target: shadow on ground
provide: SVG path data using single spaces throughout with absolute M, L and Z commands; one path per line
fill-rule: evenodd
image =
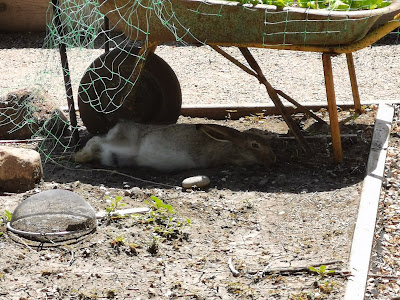
M 78 181 L 94 185 L 104 185 L 105 187 L 122 188 L 127 184 L 131 187 L 136 186 L 140 188 L 163 188 L 180 187 L 182 180 L 188 177 L 198 175 L 207 175 L 211 180 L 210 188 L 227 189 L 234 191 L 287 192 L 292 193 L 330 191 L 353 185 L 363 180 L 365 175 L 373 127 L 369 125 L 341 125 L 344 160 L 343 164 L 337 164 L 333 161 L 332 150 L 329 135 L 318 135 L 315 139 L 312 135 L 308 139 L 312 151 L 308 155 L 301 152 L 295 140 L 287 136 L 272 137 L 271 145 L 277 156 L 276 164 L 268 168 L 257 166 L 245 167 L 225 166 L 217 168 L 198 170 L 193 170 L 171 173 L 165 173 L 147 169 L 121 168 L 117 170 L 107 169 L 99 165 L 93 164 L 82 166 L 75 166 L 70 162 L 66 162 L 71 168 L 67 168 L 62 165 L 49 162 L 44 165 L 45 181 L 52 181 L 60 183 L 65 183 Z

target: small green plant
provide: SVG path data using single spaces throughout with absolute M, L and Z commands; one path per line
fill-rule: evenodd
M 5 223 L 10 222 L 12 218 L 12 213 L 7 210 L 5 210 L 3 214 L 3 218 L 2 218 Z
M 350 0 L 230 0 L 233 1 L 237 1 L 243 4 L 250 4 L 255 5 L 263 3 L 264 4 L 273 5 L 281 8 L 284 7 L 296 7 L 316 9 L 322 9 L 338 11 L 361 10 L 371 10 L 384 7 L 390 5 L 391 1 L 383 0 L 356 0 L 358 1 Z
M 324 294 L 330 294 L 335 288 L 339 286 L 338 282 L 334 280 L 325 280 L 321 281 L 316 281 L 314 284 L 316 288 L 318 288 L 319 291 Z
M 289 300 L 307 300 L 316 299 L 313 293 L 309 292 L 302 292 L 298 293 L 290 295 Z
M 126 244 L 125 237 L 122 235 L 118 235 L 120 236 L 115 237 L 110 243 L 113 248 L 116 248 L 122 246 Z
M 244 284 L 237 282 L 230 282 L 229 284 L 228 282 L 227 289 L 228 293 L 232 294 L 237 297 L 244 298 L 253 298 L 254 296 L 254 290 L 250 287 Z
M 329 270 L 326 265 L 322 265 L 318 268 L 317 268 L 310 266 L 307 268 L 311 271 L 316 273 L 322 278 L 323 278 L 329 274 L 334 273 L 335 273 L 335 270 Z
M 12 218 L 12 213 L 7 210 L 4 211 L 4 212 L 0 214 L 0 236 L 3 235 L 2 227 L 5 227 L 6 223 L 10 222 Z
M 126 204 L 121 202 L 122 198 L 121 196 L 116 196 L 114 199 L 107 197 L 111 202 L 110 201 L 110 205 L 105 208 L 105 210 L 107 214 L 112 214 L 110 213 L 114 212 L 120 207 L 126 206 Z
M 158 253 L 159 249 L 159 238 L 155 236 L 153 236 L 153 238 L 152 242 L 148 247 L 147 251 L 154 256 L 155 255 Z
M 153 232 L 157 237 L 163 238 L 167 240 L 172 240 L 180 238 L 183 239 L 187 239 L 187 235 L 182 232 L 183 227 L 191 224 L 191 219 L 182 220 L 176 216 L 177 213 L 174 208 L 170 205 L 163 202 L 162 200 L 155 196 L 151 196 L 150 199 L 145 201 L 151 208 L 150 212 L 144 216 L 136 215 L 135 216 L 139 223 L 148 225 L 152 225 Z
M 171 205 L 164 203 L 162 200 L 155 196 L 152 196 L 150 197 L 152 201 L 145 200 L 145 204 L 146 203 L 152 207 L 155 210 L 159 212 L 164 212 L 172 214 L 175 214 L 176 212 Z
M 141 246 L 133 242 L 129 242 L 125 239 L 124 235 L 119 235 L 112 240 L 110 242 L 111 247 L 118 253 L 123 252 L 130 256 L 134 256 L 138 255 L 138 251 L 141 247 Z

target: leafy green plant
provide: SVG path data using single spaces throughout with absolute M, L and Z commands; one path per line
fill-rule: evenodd
M 274 5 L 281 8 L 284 7 L 296 7 L 316 9 L 322 9 L 339 11 L 358 10 L 370 10 L 384 7 L 390 5 L 391 1 L 385 0 L 322 0 L 318 1 L 310 0 L 230 0 L 233 1 L 238 1 L 243 4 L 249 4 L 256 5 L 261 3 L 269 5 Z
M 105 208 L 106 213 L 109 214 L 110 214 L 115 211 L 119 208 L 125 206 L 126 206 L 126 204 L 121 202 L 122 198 L 121 196 L 116 196 L 114 199 L 107 197 L 111 202 L 110 201 L 110 205 Z
M 328 274 L 335 273 L 335 270 L 329 270 L 326 265 L 322 265 L 318 268 L 317 268 L 310 266 L 307 268 L 311 271 L 316 273 L 322 278 L 328 275 Z
M 141 247 L 141 246 L 133 242 L 128 242 L 125 237 L 124 235 L 119 235 L 110 241 L 111 248 L 112 247 L 118 254 L 122 251 L 126 253 L 126 254 L 130 256 L 134 255 L 134 256 L 138 255 L 138 251 Z
M 315 299 L 315 297 L 313 293 L 309 292 L 303 292 L 305 291 L 298 293 L 290 295 L 289 300 L 306 300 Z
M 2 219 L 6 222 L 10 222 L 12 218 L 12 213 L 7 210 L 5 210 L 3 214 L 3 218 Z
M 162 212 L 170 213 L 171 214 L 175 214 L 176 212 L 171 205 L 164 203 L 162 200 L 155 196 L 152 196 L 150 197 L 152 201 L 145 200 L 145 204 L 146 203 L 151 206 L 151 207 L 157 211 Z
M 163 202 L 162 200 L 155 196 L 151 196 L 150 199 L 145 201 L 151 208 L 148 214 L 143 216 L 139 215 L 135 215 L 135 217 L 139 223 L 143 224 L 152 225 L 153 231 L 157 236 L 168 240 L 172 240 L 180 238 L 185 239 L 189 238 L 182 231 L 183 227 L 191 224 L 191 219 L 182 220 L 176 215 L 177 213 L 174 208 L 170 205 Z
M 126 244 L 125 237 L 122 235 L 120 235 L 116 237 L 110 242 L 110 245 L 114 248 L 116 248 Z
M 2 228 L 1 227 L 5 227 L 6 223 L 10 222 L 12 218 L 12 213 L 7 210 L 4 211 L 4 212 L 0 214 L 0 236 L 3 234 Z
M 324 280 L 322 281 L 318 281 L 314 283 L 315 287 L 318 288 L 319 291 L 324 294 L 331 294 L 334 290 L 335 288 L 340 286 L 337 281 L 333 280 Z

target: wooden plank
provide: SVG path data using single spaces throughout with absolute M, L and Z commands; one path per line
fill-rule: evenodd
M 217 120 L 222 120 L 228 117 L 234 120 L 243 117 L 257 114 L 258 113 L 262 113 L 265 115 L 275 115 L 280 114 L 276 106 L 257 103 L 246 103 L 244 104 L 191 104 L 182 106 L 181 113 L 183 116 L 194 117 L 204 117 Z M 316 112 L 322 108 L 327 108 L 327 104 L 322 102 L 306 102 L 302 105 L 308 109 Z M 369 105 L 383 103 L 399 104 L 400 100 L 396 100 L 390 101 L 386 100 L 384 101 L 364 101 L 361 105 Z M 342 109 L 350 109 L 354 107 L 354 103 L 348 102 L 338 101 L 336 105 Z M 290 105 L 285 107 L 291 114 L 299 111 L 294 106 Z
M 381 188 L 384 172 L 385 162 L 392 121 L 394 112 L 394 107 L 383 103 L 379 108 L 375 124 L 373 138 L 367 166 L 367 175 L 363 182 L 363 186 L 356 224 L 350 254 L 349 267 L 352 274 L 346 286 L 345 300 L 363 300 L 365 295 L 366 284 L 370 263 L 370 257 L 372 248 L 377 214 Z
M 35 32 L 42 31 L 42 32 L 46 30 L 46 14 L 49 4 L 49 0 L 36 0 L 32 1 L 20 0 L 0 0 L 0 32 Z

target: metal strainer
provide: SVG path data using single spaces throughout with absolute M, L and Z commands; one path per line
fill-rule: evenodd
M 55 189 L 38 193 L 26 199 L 14 210 L 11 221 L 7 227 L 12 232 L 27 239 L 43 242 L 58 242 L 73 239 L 77 239 L 95 230 L 97 223 L 94 209 L 81 197 L 75 193 L 65 190 Z

